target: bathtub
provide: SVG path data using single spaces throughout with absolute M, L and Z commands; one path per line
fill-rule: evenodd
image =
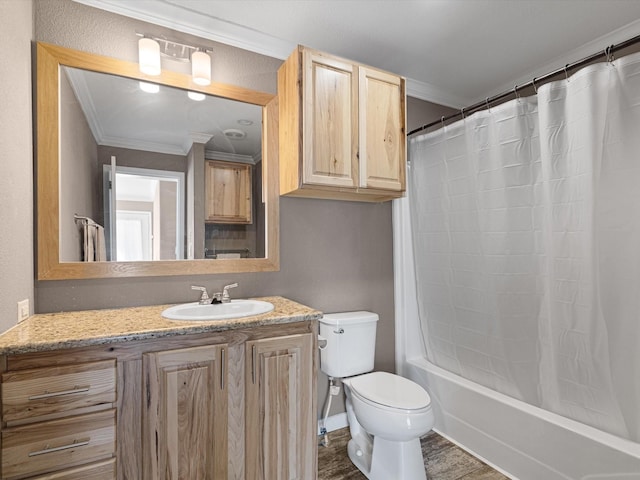
M 640 479 L 640 444 L 619 438 L 580 423 L 527 404 L 474 383 L 431 364 L 423 356 L 406 360 L 403 371 L 404 375 L 422 385 L 430 393 L 436 420 L 436 431 L 511 478 L 522 480 L 624 480 Z
M 396 371 L 420 384 L 430 393 L 436 420 L 436 431 L 511 478 L 521 480 L 640 480 L 640 444 L 626 440 L 511 398 L 446 371 L 427 361 L 419 325 L 413 265 L 408 200 L 405 198 L 393 201 L 394 243 L 395 326 Z

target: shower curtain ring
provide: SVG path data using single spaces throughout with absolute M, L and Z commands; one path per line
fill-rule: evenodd
M 518 89 L 518 85 L 516 84 L 514 87 L 513 92 L 515 96 L 515 99 L 520 99 L 520 97 L 517 90 Z
M 445 118 L 443 115 L 441 118 L 442 129 L 443 128 L 445 127 L 445 123 L 444 122 Z
M 535 81 L 536 83 L 536 77 L 534 77 L 531 82 L 535 93 L 536 93 L 537 95 L 538 91 Z
M 569 81 L 568 70 L 569 64 L 566 64 L 564 68 L 565 78 L 567 82 Z
M 614 57 L 612 53 L 612 49 L 613 45 L 606 47 L 604 51 L 606 57 L 606 61 L 609 63 L 611 63 L 614 59 Z
M 490 110 L 489 97 L 486 97 L 485 103 L 486 105 L 487 110 Z
M 465 117 L 465 108 L 463 108 L 465 107 L 461 108 L 461 116 L 463 120 Z

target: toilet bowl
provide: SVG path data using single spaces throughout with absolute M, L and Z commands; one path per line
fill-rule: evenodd
M 429 395 L 421 386 L 403 377 L 385 372 L 372 372 L 375 352 L 375 334 L 378 317 L 375 313 L 360 311 L 325 315 L 320 321 L 320 339 L 324 345 L 321 350 L 321 369 L 331 378 L 340 378 L 345 388 L 347 415 L 351 437 L 348 446 L 348 457 L 369 480 L 427 480 L 419 438 L 431 430 L 435 422 Z
M 420 437 L 430 431 L 435 423 L 429 396 L 425 390 L 415 383 L 402 377 L 384 372 L 374 372 L 364 375 L 343 379 L 347 400 L 347 413 L 352 438 L 348 445 L 349 459 L 371 480 L 426 480 L 426 476 L 420 442 Z

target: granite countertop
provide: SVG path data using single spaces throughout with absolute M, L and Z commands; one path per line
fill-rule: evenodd
M 205 321 L 176 321 L 163 318 L 160 313 L 170 305 L 152 306 L 40 314 L 34 315 L 0 335 L 0 354 L 17 354 L 98 345 L 117 342 L 122 342 L 219 331 L 241 328 L 316 320 L 322 317 L 322 312 L 281 297 L 265 297 L 259 299 L 272 303 L 275 309 L 270 312 L 259 315 L 225 320 Z

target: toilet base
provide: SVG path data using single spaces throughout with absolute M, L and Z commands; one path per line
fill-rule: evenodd
M 373 444 L 373 452 L 369 455 L 366 448 L 362 449 L 352 438 L 349 442 L 347 448 L 350 461 L 370 480 L 427 480 L 421 448 L 420 440 L 416 439 L 405 442 L 399 442 L 386 440 L 379 437 L 374 437 Z

